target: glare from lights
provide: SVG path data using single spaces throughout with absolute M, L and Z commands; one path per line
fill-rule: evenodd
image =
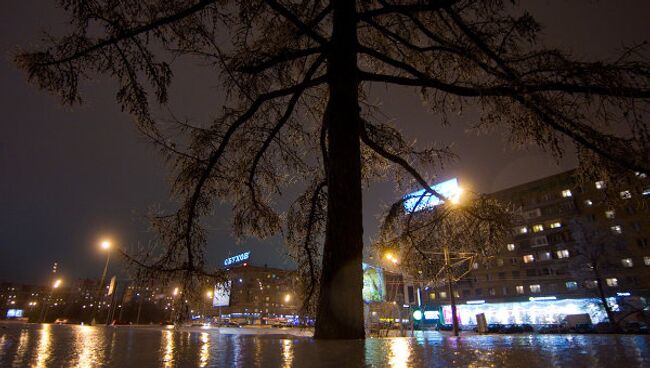
M 60 279 L 56 279 L 58 280 L 55 280 L 53 284 L 53 288 L 56 289 L 60 287 L 62 283 L 62 280 Z
M 111 245 L 111 242 L 107 240 L 105 240 L 101 242 L 101 248 L 105 250 L 106 250 L 110 249 Z

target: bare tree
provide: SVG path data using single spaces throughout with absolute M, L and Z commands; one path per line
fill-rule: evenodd
M 614 327 L 618 325 L 618 320 L 607 300 L 608 294 L 605 289 L 606 282 L 606 278 L 620 269 L 620 265 L 613 263 L 613 260 L 617 259 L 616 255 L 621 251 L 624 246 L 624 242 L 621 237 L 616 235 L 611 231 L 599 229 L 585 219 L 578 219 L 571 222 L 569 225 L 572 230 L 572 236 L 575 241 L 574 250 L 574 254 L 571 260 L 570 270 L 573 275 L 584 284 L 588 283 L 592 283 L 607 315 L 610 325 Z
M 613 167 L 650 173 L 647 124 L 643 120 L 650 96 L 650 69 L 640 47 L 627 48 L 618 59 L 609 62 L 579 60 L 560 50 L 544 48 L 536 42 L 541 26 L 517 5 L 493 0 L 398 0 L 392 1 L 312 0 L 296 2 L 284 0 L 58 0 L 70 16 L 70 34 L 60 38 L 49 36 L 39 50 L 18 52 L 14 60 L 37 86 L 60 96 L 63 104 L 81 103 L 80 81 L 103 73 L 118 81 L 117 102 L 134 116 L 139 130 L 162 148 L 174 171 L 173 193 L 182 202 L 176 214 L 159 213 L 154 217 L 163 247 L 146 260 L 134 260 L 142 268 L 189 278 L 206 272 L 204 261 L 205 234 L 200 218 L 211 212 L 216 199 L 233 204 L 233 226 L 236 235 L 270 236 L 288 227 L 290 252 L 307 271 L 307 296 L 318 301 L 316 338 L 360 338 L 364 336 L 362 298 L 362 187 L 377 177 L 389 174 L 402 186 L 420 185 L 427 188 L 446 149 L 416 150 L 396 128 L 380 121 L 378 111 L 366 103 L 366 96 L 378 85 L 411 87 L 442 117 L 471 105 L 480 107 L 482 114 L 478 127 L 502 127 L 510 131 L 512 144 L 532 142 L 561 157 L 565 139 L 576 144 L 584 168 Z M 173 61 L 182 57 L 199 60 L 218 72 L 227 100 L 213 121 L 195 123 L 175 118 L 169 127 L 153 114 L 150 103 L 168 104 L 168 88 L 173 79 Z M 299 182 L 307 189 L 294 204 L 287 224 L 272 205 L 283 188 Z

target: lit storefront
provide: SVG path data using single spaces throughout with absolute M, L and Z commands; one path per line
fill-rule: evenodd
M 583 298 L 583 299 L 541 300 L 534 300 L 523 302 L 459 304 L 457 308 L 460 324 L 465 325 L 476 325 L 476 314 L 484 313 L 488 324 L 531 324 L 535 325 L 552 324 L 559 324 L 568 315 L 588 313 L 591 318 L 592 324 L 607 321 L 607 315 L 598 298 Z M 452 324 L 451 306 L 447 305 L 441 307 L 445 324 Z M 614 311 L 618 309 L 615 298 L 607 298 Z

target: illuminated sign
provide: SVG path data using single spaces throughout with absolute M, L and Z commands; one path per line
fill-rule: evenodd
M 241 262 L 248 260 L 250 256 L 251 251 L 248 251 L 225 259 L 224 261 L 224 265 L 227 266 Z
M 8 309 L 7 312 L 6 317 L 9 318 L 22 318 L 23 316 L 23 310 L 21 309 Z
M 380 268 L 371 266 L 365 263 L 362 263 L 363 279 L 363 284 L 362 295 L 363 299 L 366 303 L 375 302 L 380 302 L 384 300 L 386 291 L 383 270 Z
M 425 191 L 425 189 L 420 190 L 409 194 L 403 197 L 404 201 L 403 205 L 406 211 L 410 213 L 420 211 L 424 209 L 432 208 L 445 202 L 434 195 Z M 458 184 L 457 178 L 454 178 L 431 186 L 431 189 L 453 202 L 460 200 L 461 189 Z
M 422 311 L 420 310 L 415 310 L 412 315 L 414 320 L 419 321 L 422 319 L 423 315 Z
M 424 311 L 424 319 L 427 320 L 438 320 L 439 318 L 439 312 L 437 311 Z
M 215 285 L 213 296 L 213 303 L 212 303 L 214 307 L 225 307 L 229 306 L 230 302 L 231 280 L 226 282 Z

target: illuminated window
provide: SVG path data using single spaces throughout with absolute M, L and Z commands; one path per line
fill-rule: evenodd
M 611 219 L 615 218 L 615 211 L 613 210 L 609 210 L 605 211 L 605 214 L 606 218 Z
M 521 285 L 519 285 L 515 287 L 517 295 L 518 294 L 523 294 L 524 292 L 524 287 Z
M 640 178 L 645 178 L 648 176 L 644 173 L 638 172 L 635 172 L 635 175 Z
M 611 231 L 615 234 L 620 234 L 622 233 L 622 229 L 620 225 L 615 225 L 610 227 Z
M 644 256 L 644 263 L 646 266 L 650 266 L 650 256 Z
M 588 206 L 592 206 L 593 204 L 594 203 L 590 200 L 588 199 L 584 201 L 585 205 Z
M 503 259 L 499 258 L 497 260 L 497 266 L 503 266 L 504 262 Z
M 566 258 L 568 258 L 570 255 L 568 250 L 564 249 L 562 250 L 560 250 L 556 251 L 556 254 L 559 259 Z
M 447 293 L 443 291 L 441 292 L 439 292 L 439 294 L 440 298 L 445 299 L 447 298 Z
M 615 278 L 607 278 L 606 280 L 606 284 L 610 287 L 614 287 L 618 286 L 618 280 Z
M 436 299 L 436 295 L 435 292 L 431 292 L 429 295 L 430 300 L 434 300 Z
M 585 287 L 591 289 L 595 288 L 597 285 L 597 281 L 595 280 L 589 280 L 585 281 Z
M 563 225 L 559 222 L 554 222 L 549 225 L 549 227 L 553 229 L 555 228 L 559 228 Z
M 543 225 L 541 224 L 536 224 L 535 226 L 534 224 L 532 228 L 533 232 L 540 232 L 544 230 Z
M 630 191 L 628 190 L 624 190 L 626 191 L 621 191 L 620 194 L 621 199 L 630 199 L 632 196 Z
M 523 256 L 523 262 L 526 263 L 530 263 L 534 261 L 534 256 L 532 255 L 527 255 Z
M 496 290 L 494 288 L 490 288 L 489 287 L 488 292 L 490 296 L 495 296 L 496 294 Z
M 528 230 L 526 226 L 519 226 L 521 227 L 517 227 L 515 230 L 517 234 L 524 234 L 528 233 Z
M 540 260 L 550 260 L 552 257 L 550 252 L 542 252 L 538 255 L 540 256 Z
M 623 258 L 625 259 L 621 259 L 622 266 L 628 268 L 634 267 L 633 266 L 633 260 L 630 258 Z
M 577 289 L 577 286 L 578 288 L 577 282 L 573 281 L 567 281 L 565 284 L 566 288 L 570 290 Z
M 562 197 L 566 198 L 568 197 L 572 197 L 572 192 L 568 189 L 566 189 L 561 192 L 562 196 Z
M 472 267 L 474 268 L 472 269 L 477 269 L 479 268 L 479 264 L 478 262 L 474 262 Z
M 649 196 L 650 194 L 650 188 L 647 188 L 643 190 L 642 193 L 643 196 Z
M 529 285 L 529 290 L 530 288 L 531 293 L 540 293 L 541 291 L 541 286 L 538 284 L 532 284 L 534 285 Z
M 511 243 L 507 244 L 507 250 L 510 251 L 514 251 L 515 249 L 515 245 L 514 243 Z
M 603 181 L 596 181 L 595 184 L 596 189 L 601 189 L 605 188 L 605 182 Z
M 460 295 L 458 291 L 454 291 L 454 295 L 456 298 L 460 298 Z

